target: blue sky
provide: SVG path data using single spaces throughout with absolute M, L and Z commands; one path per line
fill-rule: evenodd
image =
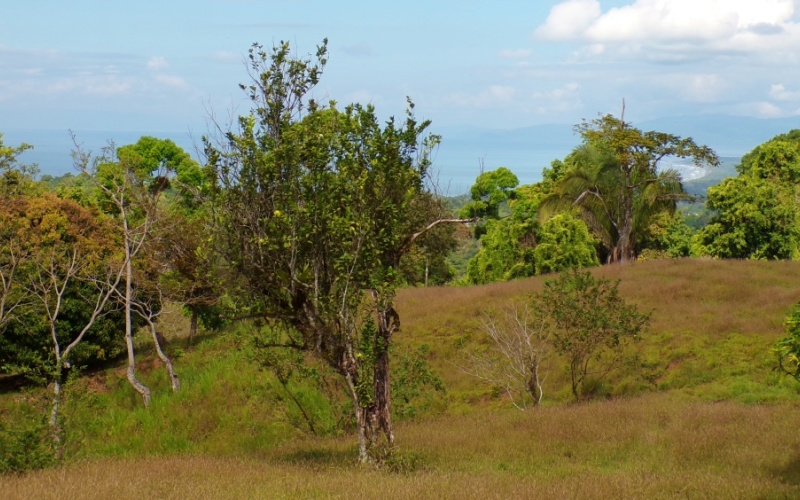
M 408 95 L 415 101 L 418 117 L 433 120 L 432 131 L 446 133 L 464 126 L 506 130 L 540 124 L 573 124 L 601 113 L 619 113 L 623 97 L 627 102 L 626 118 L 635 122 L 670 116 L 714 113 L 758 117 L 800 117 L 800 0 L 556 0 L 544 1 L 406 0 L 402 2 L 294 0 L 141 0 L 137 2 L 86 0 L 5 1 L 0 19 L 0 131 L 25 129 L 137 131 L 154 135 L 166 131 L 203 135 L 210 115 L 224 122 L 229 115 L 246 113 L 249 107 L 237 85 L 247 80 L 244 58 L 253 41 L 268 45 L 288 39 L 300 56 L 311 53 L 324 37 L 329 39 L 330 58 L 320 85 L 313 91 L 316 99 L 375 104 L 381 116 L 401 115 Z
M 618 112 L 623 96 L 632 120 L 684 114 L 713 113 L 771 117 L 800 114 L 800 2 L 789 0 L 604 0 L 535 1 L 407 0 L 402 2 L 283 0 L 171 0 L 130 2 L 35 0 L 5 3 L 0 21 L 0 131 L 8 128 L 181 131 L 203 131 L 208 114 L 244 113 L 248 108 L 237 85 L 248 77 L 242 60 L 253 41 L 268 45 L 288 39 L 301 56 L 311 52 L 325 36 L 330 40 L 330 61 L 315 97 L 372 103 L 385 115 L 402 113 L 406 94 L 414 99 L 419 114 L 441 127 L 468 125 L 490 128 L 513 128 L 544 123 L 572 123 L 607 112 Z

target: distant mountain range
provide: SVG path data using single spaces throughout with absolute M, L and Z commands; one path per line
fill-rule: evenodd
M 539 125 L 507 130 L 460 127 L 437 129 L 434 124 L 433 131 L 442 135 L 443 140 L 434 160 L 434 173 L 441 192 L 450 195 L 456 195 L 467 191 L 482 168 L 489 170 L 504 166 L 515 172 L 523 184 L 540 181 L 542 169 L 555 159 L 562 159 L 580 142 L 571 125 L 563 124 Z M 698 143 L 708 145 L 722 157 L 737 158 L 778 134 L 800 127 L 800 118 L 761 119 L 726 115 L 699 115 L 656 119 L 632 124 L 641 130 L 656 130 L 695 139 Z M 17 145 L 22 142 L 33 144 L 35 149 L 24 154 L 21 158 L 26 163 L 38 163 L 43 174 L 60 175 L 72 171 L 71 151 L 73 146 L 67 130 L 13 130 L 2 130 L 6 145 Z M 170 138 L 197 158 L 195 148 L 200 140 L 200 133 L 193 137 L 187 132 L 87 131 L 76 131 L 77 136 L 85 149 L 97 152 L 111 139 L 118 145 L 131 144 L 143 135 L 151 135 L 161 138 Z

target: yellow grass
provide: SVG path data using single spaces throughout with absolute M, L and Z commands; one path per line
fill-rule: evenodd
M 800 299 L 800 262 L 682 260 L 597 268 L 592 273 L 620 280 L 623 297 L 653 313 L 650 331 L 641 342 L 643 363 L 633 371 L 646 371 L 648 388 L 625 397 L 570 405 L 563 372 L 552 370 L 545 387 L 545 407 L 518 412 L 488 387 L 457 368 L 466 350 L 489 346 L 477 323 L 482 311 L 540 290 L 544 278 L 477 287 L 401 290 L 397 301 L 403 329 L 395 338 L 400 345 L 430 344 L 433 363 L 450 390 L 437 415 L 399 423 L 395 428 L 399 450 L 396 466 L 402 473 L 358 467 L 354 437 L 269 439 L 258 449 L 237 444 L 266 425 L 269 415 L 259 420 L 236 406 L 244 399 L 230 394 L 214 403 L 225 405 L 225 419 L 238 419 L 243 434 L 228 436 L 231 447 L 215 446 L 202 436 L 190 438 L 184 455 L 91 459 L 21 476 L 0 476 L 0 498 L 380 498 L 644 498 L 800 498 L 800 398 L 795 384 L 773 374 L 770 347 L 783 332 L 783 319 L 790 306 Z M 216 412 L 202 401 L 186 400 L 192 410 L 165 407 L 145 417 L 185 413 L 208 416 L 208 428 L 223 429 Z M 615 394 L 628 394 L 625 388 L 636 384 L 631 375 L 620 371 Z M 219 369 L 224 350 L 192 367 L 196 373 L 204 361 Z M 207 386 L 244 389 L 228 381 L 215 381 Z M 265 383 L 248 390 L 264 401 Z M 148 439 L 159 439 L 159 426 L 154 422 Z M 176 401 L 187 398 L 188 389 Z
M 757 406 L 732 403 L 705 404 L 686 402 L 661 393 L 638 398 L 539 409 L 535 411 L 478 412 L 472 415 L 399 425 L 401 456 L 414 456 L 422 467 L 405 475 L 355 466 L 352 439 L 300 440 L 265 452 L 262 459 L 238 459 L 195 456 L 90 461 L 18 477 L 0 477 L 2 498 L 381 498 L 787 498 L 800 497 L 800 434 L 795 432 L 800 422 L 799 405 Z

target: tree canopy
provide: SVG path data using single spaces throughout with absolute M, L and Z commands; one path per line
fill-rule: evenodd
M 719 164 L 718 156 L 708 147 L 698 145 L 691 139 L 654 131 L 644 132 L 611 115 L 606 115 L 597 119 L 581 123 L 576 128 L 584 142 L 563 161 L 567 168 L 554 188 L 554 192 L 543 201 L 539 213 L 540 220 L 544 220 L 561 211 L 569 211 L 576 208 L 593 233 L 604 244 L 607 262 L 625 262 L 634 259 L 638 252 L 636 244 L 641 232 L 648 226 L 652 217 L 662 212 L 674 212 L 678 200 L 687 199 L 679 173 L 673 169 L 661 169 L 660 164 L 666 158 L 692 158 L 696 165 L 705 164 L 715 166 Z
M 694 253 L 701 255 L 708 255 L 720 258 L 790 259 L 800 257 L 800 221 L 797 214 L 797 198 L 800 186 L 800 131 L 793 131 L 774 138 L 759 146 L 743 157 L 737 169 L 740 175 L 726 179 L 708 190 L 707 206 L 716 212 L 707 225 L 698 232 L 693 241 Z

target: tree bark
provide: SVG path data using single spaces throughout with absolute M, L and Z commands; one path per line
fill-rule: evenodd
M 149 324 L 157 354 L 158 356 L 164 364 L 171 382 L 173 392 L 178 392 L 180 388 L 180 382 L 170 358 L 165 354 L 161 346 L 161 343 L 154 323 L 148 319 Z
M 62 430 L 59 419 L 59 413 L 62 389 L 61 380 L 64 372 L 59 364 L 54 382 L 52 405 L 49 423 L 52 435 L 53 443 L 57 459 L 61 459 L 63 457 L 62 434 Z
M 125 250 L 126 256 L 125 302 L 124 306 L 125 312 L 125 328 L 126 344 L 128 355 L 127 378 L 132 387 L 142 396 L 144 407 L 149 407 L 150 397 L 150 390 L 137 379 L 135 372 L 135 356 L 133 338 L 133 332 L 131 312 L 133 298 L 132 295 L 132 283 L 133 275 L 131 259 L 130 244 L 127 223 L 125 223 L 126 239 L 126 246 Z
M 190 325 L 188 343 L 190 347 L 192 346 L 197 333 L 198 325 L 198 316 L 199 316 L 197 308 L 195 306 L 191 306 L 190 309 L 191 314 L 190 321 Z
M 366 411 L 362 406 L 361 398 L 359 396 L 357 388 L 358 380 L 354 362 L 356 361 L 346 354 L 346 359 L 343 360 L 343 367 L 344 376 L 353 404 L 359 450 L 358 461 L 362 464 L 372 463 L 370 454 L 368 433 L 368 420 Z
M 533 400 L 534 407 L 538 407 L 543 396 L 543 392 L 539 375 L 539 359 L 535 359 L 531 361 L 530 374 L 527 383 L 527 389 Z

